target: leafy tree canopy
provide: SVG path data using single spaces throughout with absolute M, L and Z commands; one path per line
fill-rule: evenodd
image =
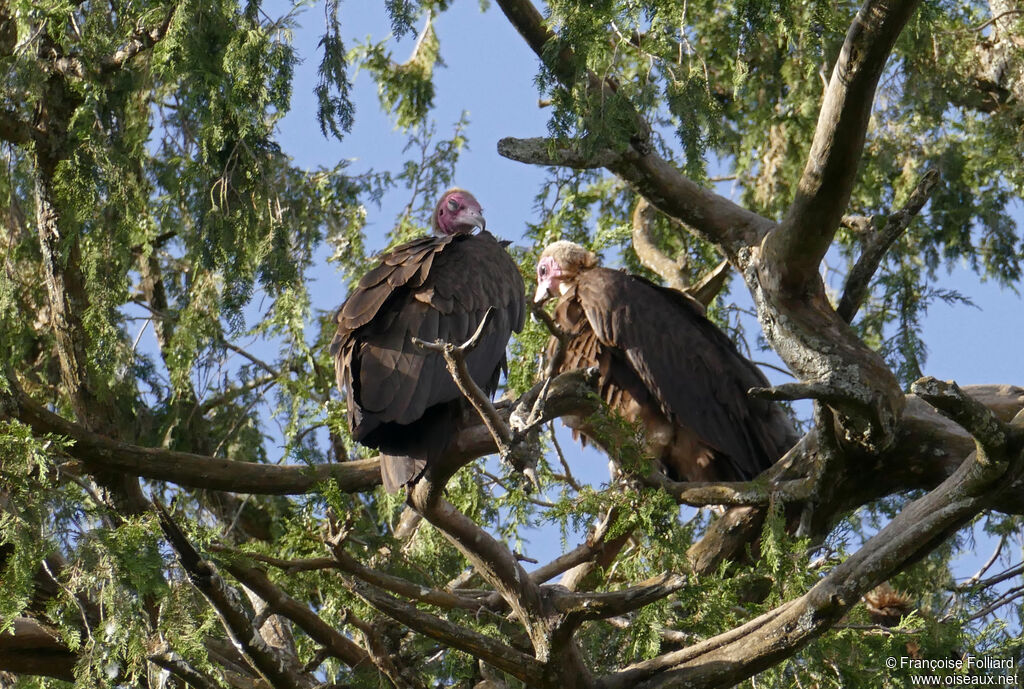
M 1024 188 L 1024 9 L 1017 2 L 693 0 L 480 3 L 535 53 L 537 94 L 549 113 L 548 131 L 496 143 L 502 156 L 548 170 L 515 257 L 530 285 L 538 252 L 555 238 L 578 240 L 631 270 L 709 301 L 728 283 L 752 294 L 761 330 L 744 332 L 730 307 L 711 300 L 708 313 L 737 338 L 760 339 L 780 356 L 796 381 L 761 393 L 779 400 L 814 399 L 804 438 L 787 459 L 750 484 L 679 484 L 650 473 L 635 430 L 601 408 L 583 376 L 567 374 L 550 385 L 563 413 L 591 413 L 623 475 L 605 485 L 580 484 L 548 424 L 526 449 L 538 462 L 539 492 L 501 463 L 472 462 L 444 486 L 419 485 L 408 500 L 425 519 L 379 489 L 378 461 L 350 439 L 329 356 L 334 314 L 313 310 L 308 275 L 326 255 L 349 283 L 371 266 L 366 225 L 387 193 L 408 199 L 385 241 L 393 244 L 425 232 L 433 202 L 451 183 L 468 136 L 465 116 L 446 138 L 433 123 L 435 73 L 447 53 L 434 23 L 453 2 L 385 0 L 392 36 L 347 40 L 346 6 L 327 0 L 313 12 L 226 0 L 2 0 L 0 4 L 0 213 L 0 366 L 0 686 L 253 687 L 543 687 L 906 686 L 912 674 L 1011 677 L 1022 660 L 1020 515 L 1024 513 L 1024 389 L 918 381 L 927 350 L 920 319 L 935 300 L 963 300 L 940 279 L 956 263 L 1011 289 L 1021 282 L 1024 241 L 1015 213 Z M 357 116 L 379 105 L 408 144 L 402 166 L 356 172 L 345 158 L 329 168 L 302 169 L 282 150 L 277 126 L 291 106 L 298 53 L 291 31 L 323 15 L 315 96 L 320 135 L 344 144 Z M 535 318 L 513 342 L 506 396 L 530 402 L 537 394 L 548 330 Z M 565 556 L 532 566 L 521 535 L 534 527 L 562 535 Z M 997 550 L 970 580 L 956 580 L 951 562 L 974 548 L 973 534 L 987 533 Z M 473 422 L 459 433 L 465 461 L 493 453 L 494 442 Z M 1001 659 L 999 667 L 915 668 L 911 662 L 968 657 Z M 362 69 L 378 84 L 379 104 L 354 102 L 353 78 Z M 712 171 L 724 170 L 742 192 L 738 205 L 714 193 Z M 156 347 L 139 346 L 145 329 L 154 333 Z

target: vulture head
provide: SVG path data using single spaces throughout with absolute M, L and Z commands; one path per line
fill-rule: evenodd
M 476 228 L 485 229 L 485 222 L 480 204 L 470 192 L 457 188 L 452 188 L 444 193 L 435 208 L 432 218 L 432 225 L 435 234 L 441 236 L 471 233 Z
M 537 289 L 534 302 L 539 304 L 551 297 L 558 296 L 566 291 L 579 273 L 594 267 L 598 264 L 598 256 L 579 245 L 569 241 L 561 240 L 548 245 L 541 255 L 537 265 Z

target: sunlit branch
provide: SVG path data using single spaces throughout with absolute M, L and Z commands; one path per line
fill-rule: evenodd
M 917 380 L 912 386 L 912 391 L 945 416 L 959 425 L 970 433 L 977 443 L 977 455 L 979 463 L 986 466 L 1006 461 L 1010 433 L 1010 429 L 985 406 L 964 393 L 954 381 L 944 382 L 930 377 Z
M 486 312 L 473 335 L 465 343 L 457 344 L 440 341 L 426 342 L 417 338 L 412 338 L 413 343 L 423 349 L 442 354 L 449 372 L 460 391 L 476 410 L 492 436 L 502 457 L 507 457 L 512 451 L 512 433 L 505 421 L 501 417 L 488 397 L 472 378 L 466 363 L 466 357 L 478 345 L 496 313 L 496 308 L 492 306 Z
M 178 654 L 171 649 L 169 645 L 165 643 L 148 655 L 146 659 L 182 680 L 189 686 L 198 689 L 217 689 L 220 685 L 215 679 L 198 670 Z
M 733 506 L 767 506 L 774 500 L 781 500 L 788 503 L 807 500 L 811 496 L 813 482 L 807 479 L 796 479 L 767 483 L 762 480 L 757 480 L 746 482 L 685 482 L 673 481 L 659 472 L 652 472 L 642 479 L 645 484 L 654 487 L 660 488 L 674 497 L 677 503 L 697 507 L 718 505 Z
M 632 216 L 632 246 L 642 264 L 662 278 L 667 286 L 683 292 L 689 286 L 684 272 L 685 262 L 681 263 L 674 260 L 662 252 L 655 243 L 653 234 L 652 225 L 657 211 L 645 198 L 640 197 L 634 208 Z
M 764 244 L 764 257 L 779 273 L 782 287 L 795 292 L 800 286 L 818 278 L 818 267 L 832 241 L 850 197 L 861 157 L 877 84 L 896 39 L 919 4 L 919 0 L 868 0 L 853 19 L 828 84 L 805 167 L 798 185 L 796 196 L 779 228 L 770 234 Z

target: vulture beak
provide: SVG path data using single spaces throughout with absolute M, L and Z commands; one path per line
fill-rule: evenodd
M 540 305 L 547 301 L 549 297 L 549 286 L 547 282 L 538 282 L 537 289 L 533 300 L 535 304 Z
M 464 208 L 459 214 L 457 218 L 458 222 L 466 226 L 476 227 L 482 230 L 486 230 L 486 221 L 481 211 L 473 208 Z

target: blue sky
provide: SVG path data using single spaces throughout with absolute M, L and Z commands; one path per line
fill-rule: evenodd
M 472 191 L 484 206 L 489 231 L 518 243 L 533 214 L 533 201 L 544 175 L 543 169 L 509 161 L 497 155 L 496 142 L 504 136 L 544 136 L 548 113 L 539 106 L 534 81 L 537 70 L 537 59 L 495 6 L 481 14 L 477 2 L 457 2 L 435 22 L 445 66 L 437 72 L 434 118 L 441 136 L 446 135 L 465 110 L 469 116 L 469 150 L 464 152 L 457 169 L 456 184 Z M 930 350 L 924 373 L 963 384 L 986 383 L 1024 383 L 1024 358 L 1020 353 L 1024 332 L 1024 303 L 1018 296 L 961 268 L 954 268 L 943 287 L 959 290 L 978 306 L 935 304 L 927 315 L 923 334 Z M 372 169 L 397 169 L 404 158 L 402 151 L 406 138 L 378 108 L 375 83 L 365 72 L 354 77 L 355 127 L 341 142 L 323 137 L 316 122 L 316 103 L 313 95 L 319 58 L 316 47 L 323 29 L 322 3 L 301 16 L 294 42 L 305 61 L 296 68 L 292 109 L 280 124 L 280 144 L 298 165 L 311 168 L 332 166 L 340 159 L 352 159 L 354 172 Z M 362 1 L 343 3 L 340 14 L 346 48 L 369 35 L 377 42 L 391 31 L 382 4 Z M 368 207 L 368 246 L 379 248 L 407 198 L 399 191 L 385 198 L 382 207 Z M 325 263 L 314 271 L 313 305 L 326 311 L 337 307 L 344 299 L 345 287 L 339 274 Z M 574 461 L 595 482 L 607 480 L 607 461 L 592 451 Z M 557 539 L 541 539 L 532 543 L 531 554 L 543 562 L 560 552 Z M 393 47 L 395 60 L 405 60 L 416 36 L 408 36 Z M 747 308 L 751 303 L 746 291 L 738 281 L 730 299 Z M 575 443 L 563 436 L 563 448 L 575 454 Z M 962 567 L 973 572 L 974 558 L 969 558 Z M 987 546 L 980 542 L 981 558 L 987 557 Z M 776 381 L 786 380 L 769 371 L 769 377 Z M 274 16 L 275 6 L 270 4 L 267 12 Z

